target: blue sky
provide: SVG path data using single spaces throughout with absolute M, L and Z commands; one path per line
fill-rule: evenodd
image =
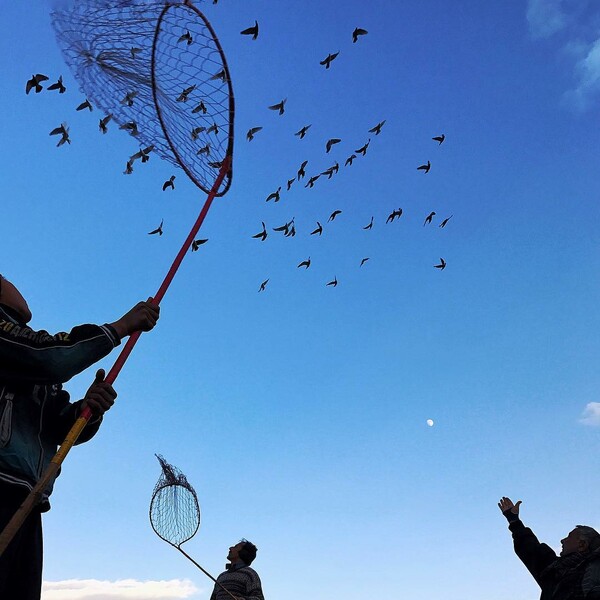
M 267 598 L 361 599 L 367 596 L 404 596 L 420 600 L 473 598 L 531 600 L 539 593 L 515 555 L 496 501 L 504 494 L 523 501 L 523 519 L 552 547 L 577 523 L 600 527 L 595 481 L 600 420 L 598 238 L 600 75 L 600 11 L 592 1 L 535 0 L 494 3 L 444 1 L 285 3 L 249 0 L 199 4 L 217 31 L 229 62 L 237 101 L 233 188 L 214 203 L 200 235 L 210 241 L 187 258 L 163 302 L 160 326 L 142 338 L 115 384 L 120 397 L 94 440 L 69 454 L 45 519 L 45 599 L 208 599 L 211 582 L 152 532 L 147 517 L 151 491 L 160 474 L 155 451 L 180 468 L 197 490 L 203 514 L 201 530 L 184 548 L 212 573 L 221 572 L 229 545 L 244 536 L 260 547 L 256 564 Z M 74 112 L 84 97 L 63 61 L 50 25 L 50 1 L 1 7 L 3 217 L 0 223 L 1 272 L 16 283 L 30 301 L 36 327 L 58 332 L 80 323 L 113 321 L 138 300 L 154 294 L 206 197 L 182 173 L 155 155 L 129 177 L 121 174 L 137 142 L 113 126 L 105 137 L 98 133 L 99 113 Z M 371 136 L 368 153 L 312 189 L 284 184 L 308 158 L 308 176 L 344 159 Z M 25 83 L 34 72 L 64 77 L 68 92 L 24 95 Z M 66 384 L 74 399 L 81 397 L 94 377 L 93 368 Z M 59 148 L 48 132 L 66 120 L 73 143 Z M 270 230 L 294 217 L 298 234 L 290 239 Z M 256 42 L 238 33 L 257 19 L 262 30 Z M 318 62 L 337 50 L 341 53 L 327 72 Z M 265 107 L 288 98 L 281 118 Z M 264 243 L 252 238 L 264 221 L 270 232 Z M 350 35 L 357 25 L 370 31 L 354 45 Z M 161 192 L 162 182 L 176 173 L 176 190 Z M 279 204 L 264 199 L 280 185 L 285 186 Z M 403 217 L 386 226 L 387 215 L 401 206 Z M 244 134 L 253 126 L 264 127 L 250 144 Z M 292 134 L 309 122 L 312 126 L 303 141 Z M 342 139 L 327 156 L 324 143 L 334 136 Z M 319 220 L 325 226 L 322 237 L 308 235 Z M 147 236 L 164 219 L 164 236 Z M 312 263 L 307 272 L 295 266 L 310 255 Z M 367 130 L 386 119 L 379 137 Z M 440 147 L 430 139 L 443 132 L 447 139 Z M 334 223 L 325 223 L 335 209 L 344 211 Z M 442 256 L 448 264 L 444 272 L 434 268 Z M 431 211 L 437 212 L 431 226 L 422 226 Z M 430 160 L 429 174 L 416 170 Z M 101 363 L 110 368 L 117 352 Z M 337 276 L 337 288 L 324 286 Z

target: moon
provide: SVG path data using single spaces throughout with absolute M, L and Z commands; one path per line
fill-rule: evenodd
M 427 419 L 427 421 L 426 422 L 429 427 L 432 427 L 434 425 L 434 421 L 431 419 Z

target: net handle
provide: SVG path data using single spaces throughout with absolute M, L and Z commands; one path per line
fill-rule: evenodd
M 56 475 L 68 453 L 89 421 L 93 414 L 87 405 L 83 410 L 41 477 L 0 534 L 0 556 L 1 556 L 35 506 L 41 501 L 45 488 Z M 154 305 L 158 306 L 163 298 L 201 226 L 221 184 L 229 169 L 231 162 L 231 155 L 226 155 L 217 178 L 202 208 L 198 217 L 152 301 Z M 105 379 L 110 384 L 114 383 L 124 364 L 131 353 L 142 332 L 136 332 L 130 336 L 114 364 Z

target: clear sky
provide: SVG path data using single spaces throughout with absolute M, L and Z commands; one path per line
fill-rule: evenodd
M 211 582 L 153 533 L 147 518 L 151 492 L 160 472 L 155 452 L 180 468 L 197 490 L 203 514 L 202 528 L 184 548 L 214 575 L 222 570 L 229 545 L 246 536 L 260 548 L 256 562 L 267 600 L 397 598 L 420 600 L 534 600 L 540 592 L 513 552 L 507 527 L 495 504 L 503 494 L 522 501 L 523 520 L 554 548 L 576 523 L 600 527 L 597 475 L 600 415 L 599 339 L 600 9 L 594 0 L 316 1 L 221 0 L 199 4 L 218 33 L 229 62 L 237 104 L 233 186 L 228 194 L 214 203 L 200 235 L 210 241 L 188 256 L 163 302 L 159 326 L 141 339 L 114 386 L 120 395 L 95 440 L 70 452 L 53 494 L 53 509 L 45 517 L 45 600 L 208 599 Z M 123 176 L 126 159 L 140 147 L 114 125 L 104 137 L 97 130 L 102 111 L 75 112 L 84 95 L 63 61 L 50 25 L 50 1 L 38 2 L 4 2 L 0 10 L 2 217 L 0 224 L 0 270 L 25 293 L 34 314 L 32 326 L 56 332 L 84 322 L 110 322 L 157 289 L 206 197 L 183 174 L 157 156 Z M 308 176 L 340 161 L 339 173 L 308 188 L 284 185 L 306 159 Z M 25 95 L 25 82 L 37 72 L 64 79 L 68 91 Z M 81 397 L 93 378 L 93 368 L 66 384 L 74 399 Z M 58 147 L 49 130 L 67 121 L 73 144 Z M 294 217 L 298 234 L 291 239 L 271 230 Z M 346 168 L 342 162 L 371 137 L 368 153 Z M 238 33 L 257 19 L 261 29 L 256 42 Z M 263 220 L 270 231 L 265 242 L 252 238 Z M 341 52 L 327 71 L 318 62 L 337 50 Z M 287 97 L 283 117 L 266 108 Z M 369 31 L 353 45 L 351 35 L 357 25 Z M 176 173 L 175 190 L 161 191 L 162 183 Z M 326 155 L 324 142 L 333 137 L 343 140 Z M 403 217 L 386 225 L 387 215 L 400 207 Z M 308 123 L 312 125 L 303 141 L 292 134 Z M 252 143 L 245 140 L 247 129 L 262 126 Z M 264 202 L 281 185 L 281 202 Z M 164 218 L 164 236 L 148 236 Z M 367 130 L 386 120 L 378 137 Z M 326 223 L 333 210 L 343 210 L 334 223 Z M 118 351 L 100 363 L 108 370 Z M 308 271 L 295 266 L 311 256 Z M 320 221 L 323 236 L 309 235 Z M 430 160 L 429 174 L 416 170 Z M 430 138 L 445 133 L 442 146 Z

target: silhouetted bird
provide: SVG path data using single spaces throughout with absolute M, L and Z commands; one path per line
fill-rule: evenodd
M 307 270 L 310 266 L 311 262 L 310 256 L 309 258 L 303 261 L 297 265 L 297 268 L 303 267 Z
M 213 132 L 216 134 L 220 133 L 219 132 L 218 126 L 217 124 L 213 122 L 213 126 L 212 124 L 206 131 L 207 134 L 209 134 Z
M 378 123 L 378 124 L 368 131 L 370 132 L 376 134 L 374 135 L 379 135 L 383 126 L 385 124 L 386 120 L 384 120 Z
M 124 124 L 119 126 L 119 129 L 128 131 L 132 136 L 137 136 L 139 133 L 137 126 L 137 124 L 135 121 L 125 122 Z
M 426 218 L 423 225 L 424 226 L 431 223 L 433 218 L 436 214 L 436 212 L 432 211 Z
M 446 266 L 446 261 L 442 258 L 440 258 L 440 264 L 436 265 L 433 266 L 441 270 L 444 270 Z
M 260 292 L 265 291 L 267 283 L 268 283 L 269 279 L 267 279 L 262 282 L 258 291 Z
M 308 160 L 305 160 L 301 165 L 298 171 L 297 175 L 297 179 L 299 180 L 305 177 L 305 167 L 307 166 L 308 162 Z
M 209 240 L 207 239 L 199 239 L 192 241 L 192 243 L 191 248 L 193 252 L 197 251 L 199 248 L 199 246 L 204 244 Z
M 162 236 L 163 232 L 163 221 L 161 218 L 161 222 L 158 228 L 155 229 L 150 232 L 148 232 L 148 235 L 152 235 L 157 234 L 160 236 Z
M 367 30 L 360 28 L 356 27 L 352 35 L 353 43 L 356 43 L 359 37 L 365 35 L 369 32 Z
M 223 161 L 216 161 L 212 162 L 209 162 L 208 165 L 209 166 L 212 168 L 216 169 L 220 169 L 222 167 L 223 163 Z
M 331 62 L 339 55 L 339 51 L 337 52 L 332 54 L 330 53 L 324 60 L 320 61 L 321 66 L 322 64 L 327 69 L 331 68 L 330 67 Z
M 65 93 L 66 89 L 66 88 L 63 83 L 62 76 L 59 76 L 58 81 L 53 84 L 47 87 L 48 92 L 49 91 L 58 90 L 60 94 L 61 94 Z
M 255 19 L 255 25 L 246 29 L 242 30 L 240 33 L 243 35 L 250 35 L 252 36 L 252 40 L 256 40 L 258 36 L 259 30 L 259 26 L 257 21 Z
M 190 46 L 193 41 L 193 40 L 192 36 L 188 30 L 187 29 L 185 33 L 179 37 L 178 42 L 179 43 L 185 41 Z
M 432 140 L 437 141 L 439 144 L 440 145 L 444 142 L 445 138 L 445 134 L 441 134 L 443 135 L 433 137 Z
M 133 163 L 130 159 L 126 164 L 126 168 L 124 172 L 122 173 L 128 175 L 133 173 Z
M 351 166 L 355 158 L 356 158 L 356 154 L 352 154 L 351 156 L 346 159 L 344 167 L 345 166 Z
M 208 113 L 207 112 L 207 109 L 203 101 L 201 101 L 191 112 L 195 114 L 199 112 L 201 112 L 204 114 Z
M 336 210 L 332 212 L 328 220 L 328 222 L 330 222 L 334 221 L 337 216 L 343 212 L 340 210 Z
M 287 180 L 287 191 L 289 191 L 292 185 L 295 180 L 295 178 L 291 178 L 293 179 Z
M 249 129 L 247 133 L 247 140 L 251 142 L 254 138 L 255 134 L 262 130 L 264 128 L 260 127 L 254 127 L 250 129 Z
M 280 196 L 281 186 L 279 186 L 277 190 L 269 195 L 266 199 L 266 203 L 267 202 L 271 200 L 274 200 L 274 202 L 278 202 L 280 200 Z
M 277 110 L 279 113 L 279 115 L 283 115 L 285 111 L 285 104 L 287 100 L 287 99 L 288 98 L 284 99 L 280 102 L 276 104 L 267 107 L 271 110 Z
M 142 49 L 138 47 L 131 47 L 130 50 L 131 58 L 134 59 L 136 58 L 136 54 L 137 54 L 142 51 Z
M 294 223 L 294 219 L 292 219 L 291 224 L 289 231 L 285 232 L 284 235 L 286 237 L 293 237 L 296 235 L 296 231 Z
M 451 216 L 444 219 L 439 226 L 440 228 L 444 228 L 448 222 L 452 217 L 454 215 L 451 215 Z
M 211 155 L 210 154 L 210 145 L 208 142 L 206 145 L 201 148 L 197 151 L 197 155 L 205 154 L 207 156 Z
M 334 168 L 332 167 L 328 168 L 328 169 L 321 173 L 321 175 L 327 175 L 329 180 L 330 179 L 334 173 Z
M 314 187 L 314 184 L 316 181 L 320 176 L 321 175 L 311 176 L 308 182 L 305 186 L 305 188 L 310 188 Z
M 87 109 L 91 112 L 92 112 L 93 108 L 91 104 L 87 98 L 86 100 L 77 106 L 76 111 L 81 111 Z
M 212 76 L 209 80 L 220 80 L 224 83 L 226 80 L 226 72 L 224 68 L 223 68 Z
M 399 210 L 394 210 L 388 217 L 386 221 L 386 224 L 394 221 L 396 218 L 400 218 L 402 214 L 402 208 L 397 209 Z
M 310 124 L 303 127 L 297 132 L 293 135 L 298 136 L 302 139 L 304 138 L 308 130 L 311 126 Z
M 48 134 L 52 136 L 55 135 L 61 135 L 61 137 L 56 146 L 59 147 L 66 143 L 70 144 L 71 142 L 69 135 L 69 129 L 66 123 L 63 123 L 58 127 L 55 128 Z
M 360 264 L 359 267 L 362 267 L 369 259 L 370 261 L 370 257 L 366 257 L 362 259 Z
M 105 134 L 107 133 L 107 126 L 108 122 L 112 119 L 113 115 L 112 114 L 108 114 L 102 119 L 100 119 L 99 124 L 99 128 L 102 133 Z
M 263 230 L 260 232 L 252 236 L 252 238 L 261 239 L 261 241 L 265 241 L 267 237 L 267 232 L 264 221 L 262 224 Z
M 317 220 L 317 228 L 309 234 L 312 235 L 318 234 L 320 237 L 322 234 L 323 229 L 321 224 Z
M 332 138 L 328 140 L 326 144 L 326 153 L 329 153 L 333 145 L 341 142 L 341 139 L 337 138 Z
M 358 154 L 362 154 L 364 157 L 366 154 L 367 150 L 370 143 L 370 138 L 369 138 L 366 144 L 360 148 L 354 151 Z
M 125 96 L 120 102 L 120 103 L 129 107 L 133 106 L 133 103 L 134 99 L 138 94 L 138 92 L 134 90 L 135 91 L 128 92 Z
M 42 74 L 35 74 L 26 82 L 26 94 L 28 95 L 33 88 L 35 88 L 35 93 L 40 93 L 43 89 L 41 82 L 48 80 L 48 77 Z
M 333 280 L 327 283 L 326 286 L 331 286 L 335 287 L 339 284 L 338 283 L 336 275 Z
M 206 127 L 202 126 L 198 126 L 198 127 L 193 128 L 191 132 L 191 136 L 192 140 L 197 140 L 200 133 L 206 130 Z
M 372 215 L 370 222 L 367 226 L 363 227 L 364 230 L 368 230 L 372 229 L 373 223 L 373 221 L 374 219 Z
M 194 85 L 184 88 L 181 93 L 176 99 L 176 101 L 181 102 L 187 102 L 190 94 L 195 90 L 196 86 L 195 83 Z
M 421 170 L 425 172 L 423 173 L 428 173 L 430 169 L 431 165 L 430 166 L 430 161 L 428 161 L 427 164 L 422 165 L 417 168 L 417 170 Z
M 174 191 L 174 181 L 176 177 L 177 176 L 173 175 L 166 181 L 165 181 L 162 187 L 162 191 L 166 191 L 166 189 L 170 188 Z
M 138 152 L 129 157 L 132 164 L 138 159 L 141 159 L 142 163 L 147 163 L 150 157 L 149 154 L 154 149 L 153 145 L 147 147 L 142 149 Z
M 284 232 L 284 236 L 288 236 L 290 229 L 290 228 L 293 224 L 294 220 L 293 218 L 290 222 L 286 222 L 284 225 L 274 228 L 273 227 L 273 231 L 280 232 Z

